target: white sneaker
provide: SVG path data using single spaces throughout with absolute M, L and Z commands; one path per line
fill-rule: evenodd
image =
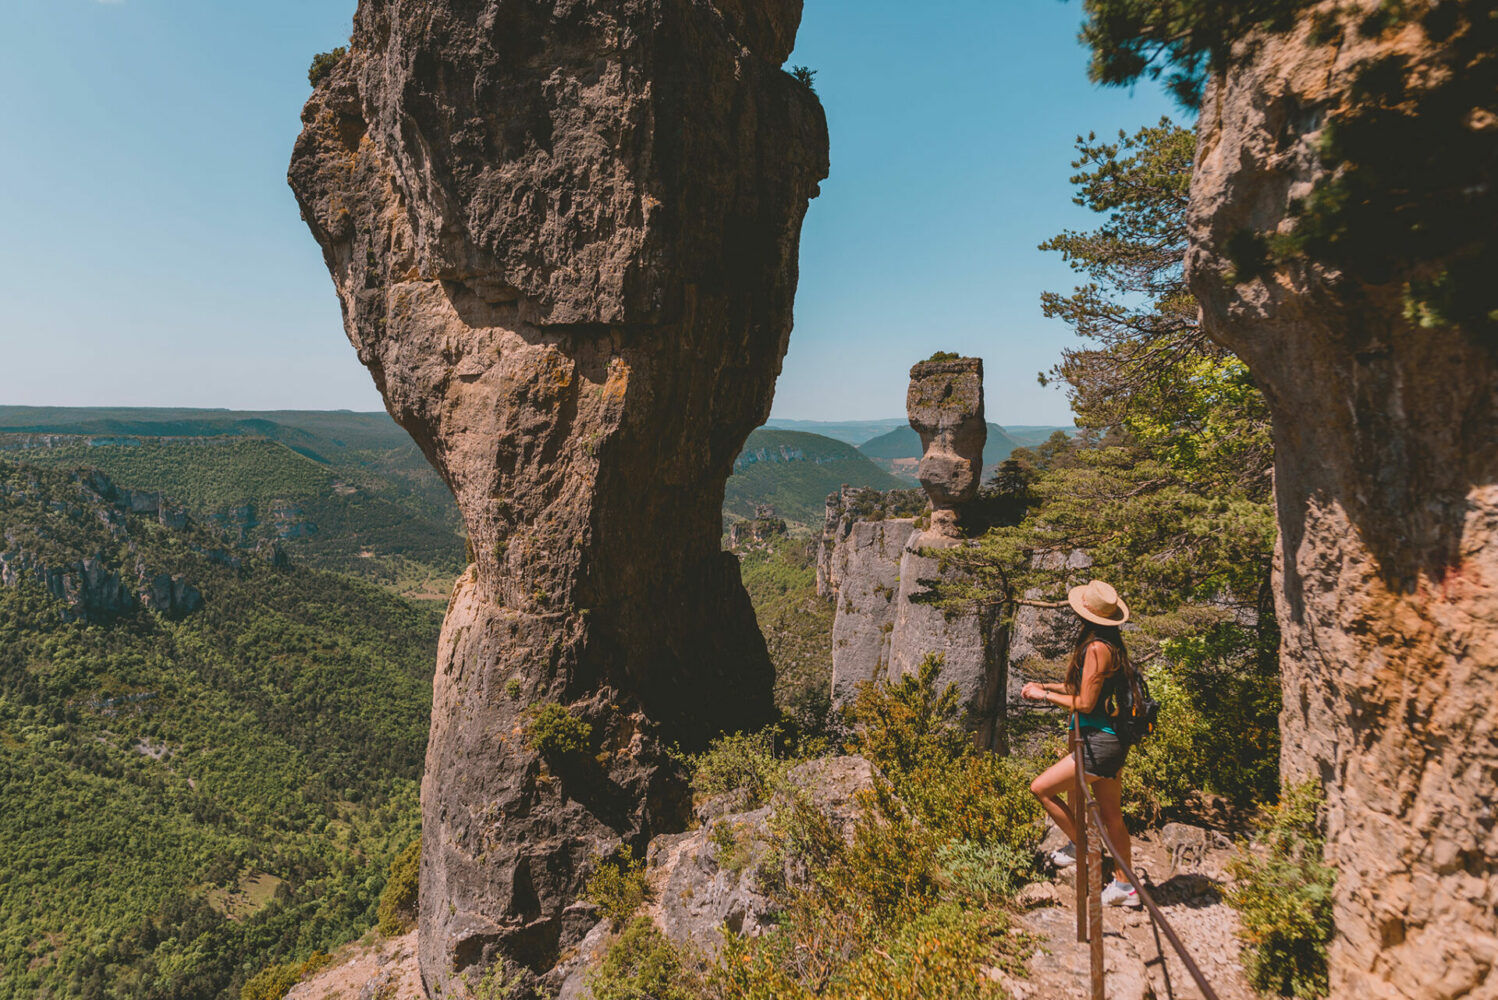
M 1133 885 L 1113 880 L 1103 891 L 1101 895 L 1101 903 L 1106 906 L 1125 906 L 1133 908 L 1141 907 L 1142 903 L 1136 889 Z
M 1048 857 L 1052 864 L 1059 869 L 1074 866 L 1076 862 L 1075 847 L 1074 843 L 1068 843 L 1063 847 L 1050 853 Z

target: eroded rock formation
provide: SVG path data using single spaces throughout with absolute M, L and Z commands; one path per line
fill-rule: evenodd
M 939 550 L 964 544 L 962 508 L 977 495 L 987 429 L 983 408 L 981 359 L 966 358 L 922 363 L 913 366 L 907 400 L 910 425 L 920 433 L 925 450 L 918 471 L 932 508 L 926 517 L 887 517 L 884 504 L 868 491 L 846 489 L 829 497 L 818 565 L 818 593 L 835 601 L 832 690 L 833 704 L 846 704 L 862 683 L 916 673 L 929 653 L 943 657 L 942 682 L 957 684 L 980 746 L 1002 747 L 1008 634 L 996 609 L 975 606 L 959 610 L 937 604 L 932 587 L 960 572 L 940 565 Z
M 1443 323 L 1422 300 L 1433 287 L 1459 310 L 1473 287 L 1457 288 L 1470 262 L 1492 256 L 1496 146 L 1492 45 L 1471 36 L 1490 7 L 1444 3 L 1424 26 L 1401 7 L 1392 20 L 1375 0 L 1321 5 L 1293 32 L 1254 38 L 1207 90 L 1189 208 L 1193 242 L 1188 267 L 1208 331 L 1245 359 L 1270 402 L 1275 422 L 1278 621 L 1283 632 L 1283 771 L 1289 779 L 1316 775 L 1328 791 L 1328 858 L 1339 870 L 1331 951 L 1332 996 L 1448 998 L 1492 995 L 1498 976 L 1498 359 L 1490 326 Z M 1320 212 L 1369 212 L 1347 226 L 1392 226 L 1380 241 L 1354 227 L 1302 256 L 1254 261 L 1255 239 L 1302 235 Z M 1365 155 L 1377 158 L 1344 167 L 1327 151 L 1347 147 L 1358 105 L 1380 115 Z M 1454 250 L 1448 258 L 1422 256 L 1443 235 L 1411 224 L 1422 212 L 1441 212 Z M 1316 193 L 1371 177 L 1370 201 L 1318 202 Z
M 957 525 L 960 508 L 976 496 L 981 479 L 983 449 L 988 435 L 983 406 L 983 367 L 979 358 L 922 361 L 911 369 L 906 409 L 911 427 L 920 435 L 923 451 L 917 474 L 932 503 L 931 529 L 952 538 L 961 537 Z
M 781 69 L 800 21 L 800 0 L 577 0 L 362 0 L 348 51 L 312 94 L 289 178 L 336 283 L 348 335 L 395 416 L 452 487 L 467 528 L 474 561 L 455 586 L 440 644 L 423 800 L 420 956 L 427 990 L 444 991 L 455 974 L 502 954 L 542 975 L 593 923 L 571 909 L 592 855 L 678 827 L 688 819 L 680 774 L 661 752 L 661 739 L 694 747 L 724 728 L 753 727 L 772 714 L 770 665 L 733 557 L 719 550 L 724 483 L 750 430 L 764 421 L 790 329 L 801 218 L 827 171 L 826 125 L 814 94 Z M 527 738 L 528 706 L 558 701 L 592 727 L 587 752 L 546 761 Z

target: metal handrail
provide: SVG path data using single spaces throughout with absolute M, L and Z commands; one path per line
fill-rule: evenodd
M 1151 919 L 1165 935 L 1206 1000 L 1221 1000 L 1215 992 L 1143 884 L 1122 856 L 1110 838 L 1102 819 L 1100 808 L 1086 781 L 1076 712 L 1072 712 L 1074 746 L 1075 778 L 1079 793 L 1078 803 L 1085 803 L 1086 811 L 1091 814 L 1101 839 L 1144 903 Z M 1077 848 L 1079 867 L 1085 866 L 1086 826 L 1081 807 L 1075 811 L 1079 816 Z M 1079 901 L 1081 897 L 1082 871 L 1078 871 Z M 1081 914 L 1079 913 L 1079 939 L 1082 928 Z M 1101 983 L 1094 981 L 1094 990 L 1099 990 Z

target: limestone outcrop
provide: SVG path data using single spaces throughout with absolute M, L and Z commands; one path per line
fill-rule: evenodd
M 184 508 L 158 494 L 120 488 L 98 470 L 88 470 L 71 476 L 77 492 L 69 501 L 49 501 L 50 512 L 81 521 L 99 521 L 121 546 L 121 552 L 110 556 L 96 550 L 90 555 L 69 551 L 69 546 L 59 546 L 46 527 L 37 523 L 19 531 L 8 528 L 0 539 L 0 586 L 14 588 L 24 581 L 37 584 L 64 605 L 62 619 L 100 621 L 146 609 L 177 619 L 201 610 L 205 603 L 200 589 L 181 575 L 166 572 L 137 557 L 131 566 L 119 557 L 136 549 L 129 532 L 130 516 L 149 517 L 173 531 L 185 531 L 191 523 Z M 212 561 L 237 567 L 238 559 L 230 550 L 189 542 L 187 549 Z M 0 484 L 0 499 L 31 500 L 27 490 L 13 491 Z
M 987 429 L 983 408 L 981 360 L 967 358 L 922 362 L 913 367 L 907 400 L 910 425 L 920 433 L 925 450 L 918 472 L 930 503 L 930 512 L 922 517 L 885 517 L 889 504 L 867 491 L 844 490 L 829 497 L 818 563 L 818 592 L 834 601 L 832 698 L 835 705 L 847 703 L 862 683 L 916 673 L 930 653 L 943 657 L 942 682 L 958 685 L 979 746 L 1002 748 L 1008 633 L 995 607 L 944 608 L 934 600 L 934 585 L 955 579 L 956 570 L 941 566 L 939 550 L 965 544 L 961 510 L 977 493 Z
M 1329 952 L 1332 995 L 1434 999 L 1491 994 L 1498 983 L 1498 625 L 1498 362 L 1491 319 L 1451 322 L 1429 306 L 1432 289 L 1455 311 L 1493 288 L 1490 268 L 1477 284 L 1460 282 L 1474 261 L 1492 260 L 1498 110 L 1492 72 L 1495 27 L 1488 5 L 1451 3 L 1424 20 L 1361 0 L 1319 6 L 1294 30 L 1245 42 L 1205 94 L 1191 195 L 1189 276 L 1209 333 L 1245 359 L 1270 403 L 1274 422 L 1278 520 L 1276 606 L 1283 637 L 1283 774 L 1321 778 L 1328 794 L 1328 859 L 1341 871 L 1335 894 L 1336 935 Z M 1339 242 L 1307 242 L 1304 255 L 1252 260 L 1255 238 L 1297 239 L 1318 222 L 1315 213 L 1341 209 L 1348 228 Z M 1344 165 L 1334 155 L 1359 129 L 1379 138 L 1361 154 L 1385 160 Z M 1316 194 L 1372 176 L 1378 185 L 1362 201 L 1322 202 Z M 1417 222 L 1430 210 L 1441 214 L 1442 232 Z M 1359 226 L 1397 226 L 1381 234 Z
M 764 869 L 779 862 L 778 878 L 789 885 L 801 884 L 806 874 L 795 861 L 776 855 L 772 815 L 790 804 L 782 791 L 769 803 L 746 809 L 742 791 L 707 799 L 695 809 L 698 826 L 687 832 L 657 836 L 648 847 L 645 872 L 652 900 L 645 910 L 666 937 L 688 954 L 702 959 L 717 955 L 724 942 L 724 933 L 754 937 L 774 925 L 771 918 L 781 906 L 764 892 Z M 808 760 L 789 771 L 786 784 L 846 839 L 851 839 L 861 811 L 860 794 L 873 788 L 878 772 L 868 760 L 855 755 Z M 557 1000 L 591 1000 L 586 977 L 601 961 L 610 937 L 609 920 L 597 922 L 574 954 L 565 963 Z
M 752 549 L 767 549 L 774 540 L 786 536 L 788 532 L 788 526 L 784 520 L 776 516 L 773 506 L 767 505 L 760 505 L 756 512 L 756 517 L 750 520 L 736 521 L 729 525 L 729 550 L 739 553 Z
M 891 650 L 900 607 L 897 601 L 901 588 L 902 565 L 908 540 L 918 532 L 914 519 L 862 520 L 853 522 L 834 549 L 838 586 L 834 594 L 832 704 L 843 705 L 853 699 L 860 684 L 890 677 Z
M 799 25 L 800 0 L 487 0 L 362 0 L 347 52 L 319 83 L 306 107 L 288 178 L 335 281 L 349 337 L 388 405 L 455 492 L 474 560 L 455 585 L 439 649 L 423 800 L 420 958 L 425 988 L 434 994 L 498 954 L 543 976 L 591 925 L 568 914 L 593 855 L 679 828 L 688 820 L 685 786 L 664 745 L 699 746 L 718 731 L 756 726 L 772 715 L 770 664 L 732 555 L 719 551 L 724 484 L 750 430 L 764 421 L 790 331 L 801 220 L 828 169 L 825 121 L 815 95 L 781 68 Z M 589 727 L 587 751 L 549 760 L 532 747 L 531 707 L 552 701 Z
M 983 370 L 980 358 L 958 358 L 921 362 L 911 369 L 907 400 L 907 412 L 910 425 L 919 434 L 923 451 L 916 475 L 932 501 L 931 529 L 953 538 L 961 536 L 957 524 L 960 508 L 976 496 L 981 479 L 983 449 L 988 435 L 983 406 Z

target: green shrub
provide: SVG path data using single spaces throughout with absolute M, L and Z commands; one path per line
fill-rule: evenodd
M 714 824 L 709 833 L 709 841 L 714 851 L 714 857 L 719 867 L 735 878 L 740 876 L 754 858 L 754 832 L 751 824 L 722 820 Z
M 1010 933 L 1003 913 L 977 911 L 952 903 L 941 903 L 894 926 L 870 925 L 857 914 L 844 911 L 796 908 L 774 933 L 751 938 L 729 938 L 710 974 L 711 996 L 729 1000 L 929 1000 L 987 1000 L 1004 996 L 998 984 L 979 973 L 982 966 L 998 966 L 1017 975 L 1024 975 L 1020 957 L 1031 949 L 1031 939 Z
M 938 839 L 1004 845 L 1020 853 L 1032 849 L 1041 834 L 1039 805 L 1028 789 L 1037 765 L 976 751 L 971 736 L 961 724 L 959 697 L 955 685 L 936 690 L 943 659 L 928 655 L 916 675 L 907 675 L 889 684 L 866 684 L 860 688 L 849 713 L 855 727 L 853 748 L 876 764 L 891 782 L 897 795 Z
M 997 901 L 1008 898 L 1020 886 L 1034 878 L 1034 851 L 1020 850 L 1003 843 L 979 843 L 972 841 L 957 841 L 946 844 L 937 851 L 936 860 L 941 880 L 947 894 L 985 908 Z
M 942 839 L 971 841 L 981 844 L 1000 844 L 1018 852 L 1032 851 L 1042 835 L 1041 809 L 1028 787 L 1043 762 L 1024 761 L 971 750 L 945 766 L 925 765 L 906 777 L 895 787 L 917 816 Z
M 312 59 L 308 72 L 309 83 L 314 87 L 318 86 L 334 69 L 347 53 L 346 47 L 340 46 L 328 52 L 316 54 Z
M 1326 945 L 1333 932 L 1332 892 L 1337 872 L 1322 861 L 1323 842 L 1317 816 L 1323 794 L 1315 779 L 1284 788 L 1279 804 L 1265 808 L 1252 850 L 1240 852 L 1229 864 L 1233 881 L 1226 899 L 1238 911 L 1245 943 L 1244 963 L 1251 982 L 1262 992 L 1302 998 L 1322 997 L 1327 994 Z
M 527 978 L 523 971 L 517 970 L 511 975 L 503 956 L 496 958 L 477 981 L 472 981 L 470 973 L 465 972 L 461 977 L 465 995 L 464 1000 L 509 1000 L 527 985 Z
M 936 351 L 927 359 L 927 363 L 959 360 L 960 356 L 957 352 Z
M 775 757 L 775 744 L 778 728 L 772 726 L 754 733 L 728 735 L 712 742 L 708 750 L 692 758 L 693 771 L 692 786 L 695 793 L 701 796 L 711 796 L 742 790 L 747 797 L 746 809 L 765 804 L 789 767 L 789 762 Z
M 546 758 L 553 760 L 586 752 L 593 729 L 590 724 L 574 715 L 565 707 L 554 702 L 549 702 L 533 710 L 529 715 L 526 727 L 527 740 L 531 748 Z
M 386 885 L 380 896 L 378 907 L 378 927 L 381 933 L 391 937 L 401 933 L 417 915 L 421 841 L 418 835 L 391 863 Z
M 855 729 L 853 749 L 874 763 L 899 786 L 902 778 L 922 769 L 945 767 L 971 749 L 971 736 L 962 728 L 960 696 L 954 683 L 938 692 L 937 684 L 944 661 L 939 654 L 928 654 L 915 675 L 907 674 L 887 684 L 862 683 L 848 712 Z
M 954 704 L 934 692 L 935 674 L 927 669 L 912 682 L 864 692 L 859 738 L 912 793 L 925 781 L 924 798 L 903 799 L 893 781 L 880 780 L 857 796 L 861 810 L 847 841 L 802 789 L 785 788 L 770 819 L 770 848 L 760 864 L 760 888 L 780 905 L 775 933 L 726 940 L 710 976 L 713 996 L 730 1000 L 783 1000 L 999 996 L 998 988 L 978 975 L 981 964 L 1015 967 L 1029 942 L 1001 931 L 1003 918 L 981 909 L 1027 875 L 1036 830 L 1024 767 L 973 751 L 966 733 L 952 734 Z M 953 840 L 953 829 L 971 830 L 984 840 Z
M 282 1000 L 288 991 L 306 977 L 327 966 L 331 959 L 325 954 L 319 951 L 314 953 L 304 962 L 273 965 L 262 970 L 246 982 L 241 989 L 241 1000 Z
M 632 920 L 609 946 L 600 967 L 587 975 L 586 982 L 595 1000 L 696 1000 L 703 995 L 702 984 L 674 944 L 665 937 L 649 917 L 641 916 Z
M 1183 801 L 1187 793 L 1207 786 L 1207 738 L 1206 725 L 1183 684 L 1175 674 L 1167 670 L 1157 669 L 1148 674 L 1151 693 L 1160 705 L 1156 729 L 1148 737 L 1130 749 L 1125 767 L 1121 773 L 1123 808 L 1126 817 L 1140 824 L 1154 824 Z
M 809 90 L 815 93 L 814 81 L 817 71 L 802 65 L 797 65 L 792 68 L 792 75 L 795 79 Z
M 1005 924 L 1000 917 L 944 903 L 912 919 L 880 942 L 879 949 L 868 948 L 839 979 L 830 996 L 852 1000 L 875 996 L 884 1000 L 926 1000 L 937 997 L 947 1000 L 975 1000 L 1004 997 L 999 985 L 978 972 L 980 966 L 994 963 L 995 935 Z
M 584 897 L 597 905 L 602 913 L 616 928 L 630 919 L 649 898 L 649 890 L 642 862 L 634 857 L 632 848 L 626 845 L 620 849 L 615 857 L 595 859 L 596 868 L 585 884 Z

